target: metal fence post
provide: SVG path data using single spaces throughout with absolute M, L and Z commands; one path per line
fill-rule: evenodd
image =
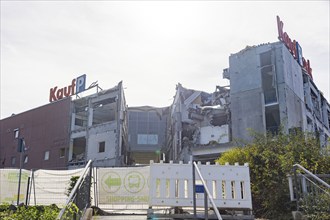
M 30 181 L 31 177 L 29 175 L 27 183 L 26 196 L 25 201 L 25 205 L 28 205 L 29 195 Z
M 204 191 L 204 202 L 205 216 L 204 215 L 205 219 L 206 220 L 208 220 L 208 198 L 205 188 Z
M 298 182 L 297 178 L 296 167 L 293 167 L 294 179 L 294 191 L 296 195 L 296 201 L 297 211 L 299 211 L 299 199 L 300 199 L 298 187 Z
M 195 179 L 196 181 L 195 176 L 195 170 L 193 158 L 192 156 L 192 162 L 191 160 L 192 164 L 191 162 L 192 166 L 192 174 L 193 190 L 193 206 L 194 218 L 198 217 L 197 216 L 196 209 L 196 184 Z

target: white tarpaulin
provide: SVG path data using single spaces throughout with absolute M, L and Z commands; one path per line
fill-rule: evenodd
M 30 204 L 34 204 L 35 199 L 37 205 L 46 205 L 55 204 L 59 206 L 64 205 L 68 197 L 66 193 L 70 183 L 70 178 L 73 176 L 79 176 L 83 173 L 83 169 L 77 169 L 73 170 L 38 170 L 34 172 L 35 194 L 34 191 L 33 183 L 31 187 L 31 191 Z M 36 198 L 34 198 L 34 193 L 35 195 Z
M 17 202 L 18 189 L 19 177 L 19 169 L 0 169 L 0 203 L 5 203 L 16 204 Z M 25 203 L 27 187 L 27 183 L 30 172 L 26 170 L 22 170 L 21 177 L 20 196 L 19 203 Z
M 118 168 L 102 168 L 98 169 L 98 195 L 100 204 L 147 204 L 149 200 L 149 166 L 147 167 L 140 167 Z

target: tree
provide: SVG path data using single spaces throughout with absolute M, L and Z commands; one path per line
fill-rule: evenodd
M 314 173 L 320 174 L 329 172 L 330 168 L 330 162 L 329 149 L 321 150 L 319 141 L 312 135 L 297 131 L 295 133 L 289 134 L 285 134 L 281 132 L 275 136 L 270 133 L 266 135 L 254 133 L 251 134 L 253 138 L 252 142 L 243 147 L 237 147 L 227 152 L 223 153 L 217 161 L 221 164 L 227 162 L 232 163 L 239 162 L 240 164 L 249 163 L 250 171 L 251 187 L 253 207 L 254 213 L 256 217 L 261 217 L 275 219 L 287 219 L 291 214 L 293 204 L 290 202 L 287 175 L 292 174 L 292 166 L 297 163 Z

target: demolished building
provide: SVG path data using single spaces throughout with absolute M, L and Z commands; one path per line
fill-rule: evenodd
M 180 161 L 189 161 L 192 156 L 199 161 L 216 159 L 220 154 L 237 144 L 245 143 L 252 140 L 250 131 L 267 134 L 269 132 L 275 135 L 281 130 L 286 133 L 294 132 L 298 130 L 313 133 L 319 138 L 321 147 L 329 146 L 330 128 L 330 105 L 314 82 L 311 72 L 299 64 L 290 51 L 282 42 L 275 42 L 246 48 L 234 54 L 229 57 L 229 68 L 224 69 L 222 78 L 229 79 L 230 87 L 223 87 L 217 86 L 215 92 L 209 93 L 185 88 L 178 84 L 168 120 L 167 143 L 163 149 L 169 160 Z
M 94 166 L 121 166 L 127 163 L 128 132 L 127 129 L 127 107 L 123 90 L 122 81 L 118 85 L 113 88 L 101 91 L 91 95 L 81 98 L 72 101 L 71 116 L 71 127 L 69 153 L 69 167 L 75 167 L 85 163 L 89 160 L 93 160 Z
M 283 42 L 275 42 L 246 48 L 234 54 L 229 57 L 229 68 L 225 69 L 222 76 L 230 80 L 230 91 L 232 134 L 234 138 L 238 139 L 251 140 L 248 130 L 250 129 L 262 133 L 270 132 L 276 134 L 282 129 L 286 134 L 298 130 L 306 132 L 311 132 L 317 135 L 320 139 L 321 147 L 325 147 L 328 143 L 328 139 L 330 136 L 330 105 L 324 97 L 313 81 L 311 71 L 300 65 Z
M 217 86 L 215 92 L 211 93 L 184 88 L 181 84 L 178 84 L 176 88 L 176 92 L 173 103 L 170 109 L 170 115 L 168 118 L 168 122 L 166 137 L 167 142 L 166 143 L 162 150 L 166 155 L 166 160 L 182 161 L 186 162 L 189 161 L 192 155 L 195 159 L 204 160 L 216 159 L 222 151 L 223 152 L 228 149 L 231 140 L 230 105 L 229 94 L 230 90 L 228 88 Z

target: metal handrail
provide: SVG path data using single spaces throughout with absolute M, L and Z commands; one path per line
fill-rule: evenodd
M 294 164 L 293 167 L 297 167 L 304 171 L 306 173 L 310 175 L 316 180 L 320 183 L 322 184 L 328 188 L 330 188 L 330 185 L 328 184 L 324 181 L 318 177 L 314 174 L 309 171 L 299 164 Z
M 289 187 L 293 187 L 291 188 L 290 189 L 290 195 L 292 202 L 294 198 L 294 194 L 293 194 L 295 191 L 296 198 L 295 198 L 297 210 L 298 211 L 300 210 L 299 203 L 301 196 L 303 196 L 303 194 L 301 195 L 300 189 L 297 178 L 297 168 L 303 171 L 315 180 L 315 182 L 311 180 L 304 175 L 302 173 L 303 178 L 306 179 L 312 183 L 316 186 L 316 182 L 323 185 L 324 186 L 328 188 L 326 189 L 330 189 L 330 185 L 308 170 L 299 164 L 294 164 L 293 166 L 294 184 L 294 188 L 291 182 L 290 184 L 290 179 L 289 182 Z M 319 186 L 316 187 L 320 188 Z M 326 193 L 326 194 L 330 195 L 327 193 Z M 292 188 L 292 192 L 291 190 Z
M 216 215 L 219 220 L 222 220 L 222 218 L 220 214 L 218 209 L 217 208 L 212 196 L 210 193 L 210 192 L 205 182 L 197 165 L 196 162 L 193 162 L 193 166 L 194 166 L 200 178 L 206 192 L 208 196 L 209 200 L 210 200 L 213 207 L 214 211 Z
M 313 181 L 307 177 L 307 176 L 302 174 L 302 176 L 306 179 L 312 184 L 320 190 L 325 193 L 329 195 L 330 197 L 330 193 L 325 190 L 319 186 Z
M 73 200 L 76 195 L 78 188 L 87 174 L 87 170 L 88 172 L 91 167 L 92 161 L 93 160 L 89 160 L 84 170 L 82 175 L 79 178 L 76 183 L 67 200 L 65 205 L 61 210 L 57 218 L 57 220 L 60 220 L 62 217 L 64 213 L 66 208 L 69 204 Z

